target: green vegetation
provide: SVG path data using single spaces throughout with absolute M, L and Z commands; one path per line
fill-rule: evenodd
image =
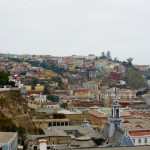
M 108 61 L 112 61 L 111 54 L 109 50 L 108 52 L 107 50 L 106 55 L 104 51 L 100 54 L 102 55 L 98 58 L 103 59 L 107 59 Z
M 5 114 L 0 113 L 0 131 L 7 132 L 18 132 L 19 138 L 23 140 L 24 138 L 25 140 L 25 136 L 26 132 L 25 128 L 21 127 L 23 126 L 18 126 L 9 118 L 5 116 L 3 115 Z
M 132 67 L 132 64 L 133 58 L 128 58 L 126 63 L 126 61 L 124 61 L 123 60 L 122 65 L 126 67 Z
M 26 75 L 26 72 L 21 72 L 20 75 Z
M 0 71 L 0 85 L 5 85 L 9 83 L 9 74 L 3 71 Z
M 46 95 L 47 100 L 49 100 L 54 101 L 54 97 L 55 96 L 51 95 L 51 91 L 49 90 L 47 86 L 44 86 L 44 89 L 42 94 L 45 95 Z
M 33 79 L 29 82 L 29 86 L 30 84 L 32 86 L 32 90 L 36 90 L 35 89 L 36 84 L 38 84 L 38 79 L 36 78 L 31 78 Z
M 145 87 L 147 87 L 147 83 L 145 81 L 143 77 L 140 73 L 140 72 L 137 71 L 131 68 L 126 68 L 126 74 L 123 79 L 125 80 L 127 85 L 132 89 L 137 89 Z
M 57 77 L 52 78 L 53 81 L 57 83 L 59 88 L 63 89 L 63 82 L 61 77 L 59 76 L 55 76 Z
M 17 58 L 12 58 L 8 57 L 9 60 L 19 63 L 20 63 L 24 60 Z
M 67 102 L 65 102 L 61 104 L 60 107 L 66 109 L 67 105 Z
M 32 60 L 28 61 L 30 60 L 26 61 L 32 65 L 32 66 L 37 67 L 42 67 L 46 70 L 51 70 L 56 73 L 60 75 L 63 75 L 63 72 L 66 71 L 62 68 L 61 68 L 54 64 L 50 64 L 46 62 L 43 61 L 41 64 L 39 61 L 30 61 Z
M 50 95 L 50 91 L 47 86 L 44 86 L 43 95 Z
M 64 70 L 65 72 L 64 68 L 61 68 L 54 64 L 49 64 L 45 62 L 43 62 L 42 64 L 41 62 L 41 67 L 42 67 L 46 70 L 51 70 L 56 73 L 63 76 Z

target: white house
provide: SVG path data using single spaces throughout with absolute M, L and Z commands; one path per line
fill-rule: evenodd
M 135 146 L 148 145 L 150 145 L 150 132 L 146 133 L 147 132 L 143 133 L 142 132 L 140 133 L 136 132 L 138 133 L 133 134 L 135 133 L 133 133 L 130 135 Z
M 109 100 L 111 99 L 111 100 L 118 96 L 119 90 L 118 88 L 112 87 L 114 88 L 105 89 L 100 92 L 100 101 L 105 102 L 103 103 L 108 103 Z
M 46 95 L 40 95 L 42 94 L 38 95 L 39 96 L 35 97 L 34 101 L 41 102 L 50 102 L 46 99 Z

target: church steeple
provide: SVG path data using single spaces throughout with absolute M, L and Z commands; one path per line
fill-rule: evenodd
M 119 100 L 116 98 L 115 98 L 112 103 L 111 115 L 109 119 L 110 123 L 109 136 L 111 138 L 114 132 L 116 127 L 120 125 L 121 121 L 120 112 L 120 107 Z

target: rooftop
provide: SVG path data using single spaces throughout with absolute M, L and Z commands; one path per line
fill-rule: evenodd
M 14 136 L 16 136 L 17 133 L 15 132 L 0 132 L 0 144 L 4 143 L 8 143 Z

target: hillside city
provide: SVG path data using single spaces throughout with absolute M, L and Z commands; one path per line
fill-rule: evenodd
M 74 149 L 78 150 L 82 149 L 95 150 L 111 150 L 116 148 L 117 150 L 140 149 L 146 150 L 150 149 L 150 93 L 149 89 L 150 85 L 150 66 L 142 64 L 133 64 L 133 58 L 127 58 L 127 60 L 121 61 L 116 57 L 112 59 L 110 51 L 102 51 L 98 57 L 93 54 L 86 56 L 75 55 L 69 56 L 35 55 L 25 54 L 20 55 L 16 54 L 8 54 L 0 53 L 0 150 L 67 150 Z

